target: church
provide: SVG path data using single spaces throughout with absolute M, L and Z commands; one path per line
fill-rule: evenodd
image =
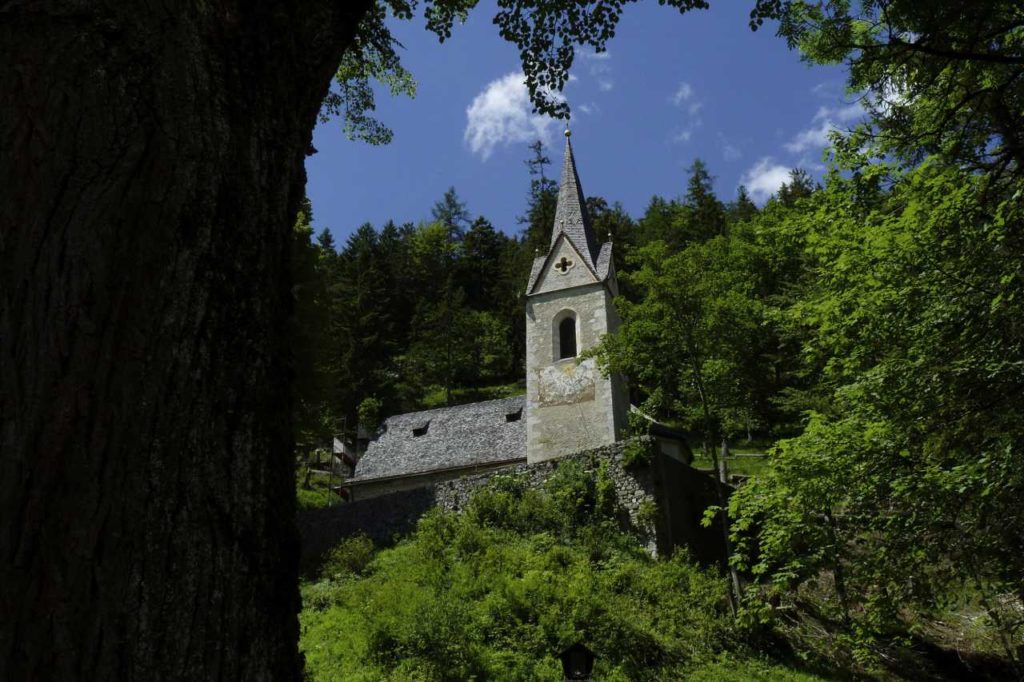
M 603 335 L 616 332 L 619 321 L 613 301 L 618 292 L 610 240 L 599 244 L 588 214 L 567 128 L 555 219 L 548 251 L 535 257 L 525 289 L 526 341 L 526 395 L 429 410 L 388 417 L 356 465 L 354 475 L 345 484 L 350 499 L 357 500 L 426 486 L 472 474 L 489 472 L 524 463 L 533 464 L 614 443 L 626 436 L 629 407 L 627 386 L 622 376 L 602 376 L 593 358 L 578 359 L 582 352 L 597 345 Z M 663 454 L 688 464 L 689 453 L 681 433 L 652 422 L 650 432 Z

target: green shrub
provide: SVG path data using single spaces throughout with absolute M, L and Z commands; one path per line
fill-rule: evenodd
M 375 549 L 373 542 L 364 535 L 360 535 L 343 539 L 327 553 L 321 568 L 321 576 L 337 579 L 347 576 L 363 574 L 374 557 Z
M 595 480 L 595 503 L 596 509 L 599 515 L 606 518 L 613 518 L 617 509 L 618 504 L 617 495 L 614 482 L 609 472 L 608 460 L 602 460 L 597 470 Z
M 373 556 L 369 540 L 351 539 L 331 552 L 324 575 L 340 576 L 302 587 L 306 606 L 302 614 L 302 643 L 310 673 L 316 679 L 561 680 L 558 652 L 580 640 L 597 653 L 596 675 L 605 680 L 678 679 L 691 667 L 713 659 L 716 653 L 739 640 L 728 612 L 724 580 L 690 563 L 683 553 L 665 562 L 652 559 L 632 536 L 620 532 L 599 499 L 609 493 L 607 472 L 590 473 L 577 463 L 564 463 L 542 488 L 527 487 L 522 479 L 498 479 L 473 497 L 462 515 L 434 511 L 423 517 L 412 537 Z
M 622 463 L 623 468 L 629 468 L 635 466 L 646 465 L 651 462 L 653 455 L 653 449 L 651 441 L 646 439 L 634 438 L 626 442 L 623 450 Z
M 637 522 L 646 528 L 654 528 L 657 521 L 659 511 L 656 503 L 650 499 L 645 499 L 640 505 L 637 511 Z

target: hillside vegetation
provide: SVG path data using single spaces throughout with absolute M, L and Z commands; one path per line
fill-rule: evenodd
M 377 550 L 366 538 L 351 538 L 338 545 L 322 566 L 318 580 L 303 585 L 302 645 L 313 680 L 563 680 L 558 653 L 581 641 L 596 653 L 595 680 L 685 679 L 710 680 L 775 680 L 805 682 L 822 679 L 768 660 L 752 642 L 752 634 L 729 615 L 725 579 L 690 562 L 684 551 L 667 560 L 653 560 L 633 537 L 620 531 L 614 519 L 615 503 L 607 477 L 586 475 L 579 466 L 563 465 L 543 489 L 529 489 L 513 477 L 499 478 L 473 498 L 463 514 L 432 512 L 422 519 L 415 533 L 392 548 Z
M 723 510 L 730 524 L 738 610 L 735 621 L 718 607 L 724 584 L 677 559 L 652 563 L 596 521 L 533 533 L 546 525 L 516 526 L 520 505 L 546 505 L 525 494 L 499 513 L 483 513 L 503 497 L 495 493 L 464 518 L 430 517 L 416 537 L 379 555 L 366 574 L 320 585 L 339 605 L 306 617 L 309 660 L 319 656 L 309 637 L 330 613 L 354 633 L 385 632 L 407 652 L 392 662 L 380 658 L 371 635 L 352 635 L 361 659 L 391 674 L 402 665 L 428 667 L 428 647 L 414 633 L 419 612 L 388 627 L 364 607 L 375 585 L 394 579 L 443 615 L 467 645 L 458 664 L 466 674 L 492 669 L 492 642 L 522 676 L 549 674 L 549 655 L 574 631 L 600 646 L 605 675 L 680 675 L 735 649 L 739 628 L 781 637 L 801 656 L 848 675 L 1024 679 L 1024 208 L 1024 17 L 1019 2 L 979 0 L 965 13 L 960 2 L 830 2 L 759 2 L 753 19 L 776 18 L 780 34 L 810 62 L 846 65 L 849 91 L 865 115 L 851 131 L 834 132 L 822 181 L 797 168 L 764 207 L 755 206 L 741 186 L 731 200 L 717 197 L 709 167 L 696 159 L 676 198 L 654 197 L 637 220 L 603 198 L 587 199 L 597 234 L 613 233 L 623 326 L 591 353 L 606 370 L 624 373 L 645 413 L 691 432 L 701 464 L 714 468 L 721 444 L 755 440 L 775 444 Z M 326 238 L 314 248 L 302 217 L 295 235 L 330 293 L 332 337 L 309 374 L 344 392 L 345 411 L 374 395 L 396 410 L 437 403 L 438 385 L 449 403 L 464 389 L 514 381 L 521 376 L 522 287 L 533 248 L 545 248 L 555 197 L 541 144 L 535 145 L 522 235 L 500 236 L 449 192 L 421 226 L 361 228 L 338 254 Z M 511 585 L 561 562 L 549 575 L 564 590 L 513 608 Z M 309 388 L 298 422 L 315 427 L 340 418 Z M 410 281 L 360 275 L 396 262 Z M 683 584 L 681 601 L 660 601 L 664 586 Z M 389 299 L 369 288 L 382 282 L 399 298 Z

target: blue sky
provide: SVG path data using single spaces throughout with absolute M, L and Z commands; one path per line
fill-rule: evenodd
M 822 152 L 830 128 L 846 128 L 861 115 L 858 103 L 843 92 L 844 70 L 838 67 L 808 66 L 775 35 L 773 25 L 752 33 L 746 24 L 751 3 L 720 0 L 709 10 L 682 15 L 651 2 L 627 6 L 616 34 L 603 54 L 578 54 L 564 94 L 572 107 L 573 146 L 585 194 L 620 202 L 633 217 L 639 217 L 653 194 L 674 198 L 685 192 L 686 168 L 699 156 L 710 166 L 718 195 L 728 201 L 742 182 L 759 203 L 776 189 L 791 167 L 799 165 L 817 176 L 823 171 Z M 380 147 L 346 140 L 338 120 L 320 124 L 314 134 L 315 155 L 307 159 L 307 191 L 313 205 L 316 229 L 329 228 L 340 245 L 360 224 L 429 220 L 431 206 L 453 185 L 473 216 L 483 215 L 504 232 L 517 233 L 516 217 L 524 212 L 529 180 L 525 163 L 528 143 L 539 136 L 548 143 L 555 178 L 562 153 L 564 123 L 531 114 L 515 48 L 501 40 L 492 22 L 493 8 L 483 2 L 443 46 L 423 26 L 423 19 L 393 23 L 392 30 L 404 47 L 402 60 L 419 83 L 414 99 L 378 93 L 378 117 L 396 132 L 392 144 Z

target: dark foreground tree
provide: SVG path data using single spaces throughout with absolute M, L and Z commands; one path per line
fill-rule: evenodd
M 292 298 L 286 275 L 290 232 L 304 188 L 303 160 L 326 88 L 370 1 L 281 4 L 181 3 L 176 6 L 123 3 L 3 3 L 0 7 L 0 87 L 6 96 L 0 115 L 0 216 L 0 339 L 2 383 L 0 459 L 0 679 L 293 679 L 298 675 L 296 566 L 287 330 Z
M 365 112 L 367 72 L 393 69 L 390 37 L 382 24 L 383 6 L 368 0 L 231 3 L 21 2 L 0 1 L 0 277 L 0 666 L 0 679 L 293 679 L 298 678 L 296 566 L 287 323 L 292 302 L 287 273 L 290 234 L 304 186 L 303 159 L 333 75 L 357 85 L 327 102 L 336 111 Z M 544 88 L 564 85 L 575 42 L 601 50 L 620 17 L 621 5 L 501 1 L 496 22 L 503 37 L 519 45 L 530 92 L 542 101 Z M 427 5 L 428 26 L 443 37 L 473 2 L 454 0 Z M 354 115 L 355 132 L 371 139 L 387 138 L 372 120 Z M 411 15 L 406 2 L 387 3 L 399 17 Z M 706 6 L 699 0 L 674 0 L 676 9 Z M 359 50 L 364 69 L 353 68 L 351 49 Z

